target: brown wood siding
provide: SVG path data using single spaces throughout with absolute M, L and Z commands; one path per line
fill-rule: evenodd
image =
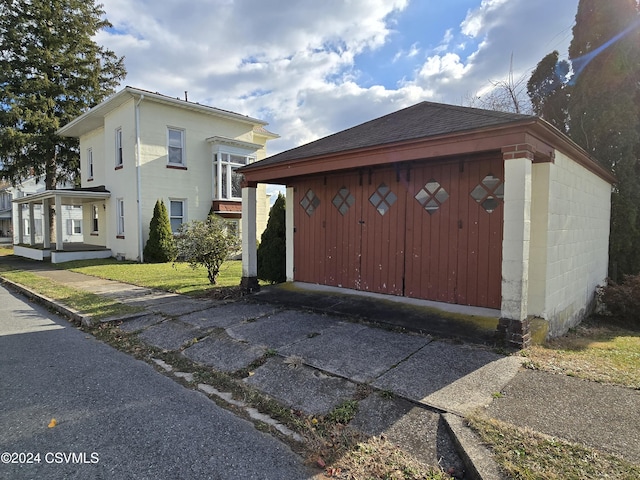
M 407 166 L 311 177 L 300 180 L 295 184 L 294 213 L 295 229 L 294 278 L 300 281 L 461 304 L 500 308 L 501 298 L 501 268 L 503 208 L 501 200 L 490 214 L 471 197 L 471 192 L 489 174 L 503 180 L 503 160 L 498 156 L 485 159 L 459 159 L 453 162 L 433 164 L 416 162 Z M 434 180 L 446 191 L 448 196 L 431 215 L 416 199 L 416 194 Z M 369 200 L 384 183 L 395 199 L 382 215 Z M 320 202 L 309 216 L 301 203 L 311 189 Z M 341 198 L 335 196 L 342 190 L 343 195 L 351 195 L 348 206 L 342 204 Z

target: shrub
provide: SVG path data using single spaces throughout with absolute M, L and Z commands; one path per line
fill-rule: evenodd
M 163 263 L 175 260 L 177 253 L 175 239 L 172 230 L 167 210 L 162 200 L 158 200 L 155 205 L 152 219 L 150 223 L 149 236 L 143 251 L 144 258 L 145 262 L 154 263 Z
M 177 248 L 179 256 L 185 260 L 193 269 L 203 265 L 207 270 L 209 282 L 214 285 L 222 264 L 229 256 L 239 250 L 240 244 L 237 236 L 224 219 L 216 215 L 210 215 L 206 221 L 194 221 L 181 225 L 177 239 Z
M 286 281 L 286 251 L 285 208 L 285 197 L 280 193 L 270 211 L 267 226 L 262 236 L 260 244 L 257 251 L 257 274 L 258 278 L 272 283 L 278 283 Z
M 628 321 L 640 325 L 640 275 L 627 275 L 623 277 L 623 281 L 620 285 L 611 281 L 604 289 L 602 298 L 608 311 L 613 315 L 624 321 Z

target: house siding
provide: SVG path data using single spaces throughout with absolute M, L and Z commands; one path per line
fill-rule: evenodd
M 148 238 L 150 223 L 156 201 L 162 199 L 168 209 L 171 198 L 185 200 L 185 221 L 205 219 L 211 210 L 213 197 L 213 161 L 211 144 L 207 142 L 207 137 L 220 136 L 263 145 L 256 153 L 257 160 L 264 159 L 267 137 L 254 135 L 252 124 L 198 112 L 188 107 L 182 108 L 144 99 L 139 103 L 132 98 L 105 115 L 104 126 L 80 136 L 81 171 L 86 172 L 88 148 L 92 149 L 94 170 L 92 181 L 82 174 L 82 187 L 95 187 L 104 185 L 112 196 L 103 203 L 99 202 L 99 229 L 97 235 L 92 233 L 92 203 L 83 207 L 85 242 L 110 248 L 114 255 L 131 260 L 140 260 L 139 251 Z M 167 146 L 167 127 L 184 130 L 184 168 L 168 167 Z M 258 205 L 257 225 L 258 239 L 266 226 L 269 209 L 266 185 L 260 184 L 257 191 Z M 123 199 L 125 207 L 125 222 L 124 235 L 117 235 L 117 199 Z M 122 129 L 123 167 L 116 167 L 115 130 Z M 140 165 L 140 182 L 138 186 L 137 161 Z M 140 207 L 138 210 L 138 187 L 140 198 Z M 136 133 L 139 137 L 140 144 L 138 149 Z

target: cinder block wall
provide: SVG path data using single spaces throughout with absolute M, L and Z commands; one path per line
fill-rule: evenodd
M 532 231 L 539 231 L 531 237 L 535 249 L 544 249 L 546 253 L 543 266 L 536 266 L 529 272 L 533 275 L 530 284 L 540 285 L 538 276 L 544 274 L 544 293 L 534 288 L 530 294 L 530 314 L 535 314 L 549 320 L 549 336 L 555 336 L 563 334 L 589 314 L 593 305 L 596 287 L 603 284 L 607 276 L 611 189 L 610 184 L 561 153 L 557 151 L 554 164 L 535 165 L 540 168 L 541 191 L 548 175 L 548 207 L 546 216 L 535 206 L 532 215 L 535 219 Z M 545 228 L 542 222 L 546 222 L 546 236 L 539 233 Z M 542 200 L 534 195 L 534 204 Z

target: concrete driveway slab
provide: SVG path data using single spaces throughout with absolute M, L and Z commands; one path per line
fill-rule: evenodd
M 440 414 L 418 406 L 406 400 L 396 397 L 386 397 L 378 393 L 373 393 L 359 403 L 359 411 L 348 425 L 367 435 L 385 435 L 390 442 L 403 445 L 403 449 L 425 465 L 439 465 L 446 471 L 451 468 L 461 473 L 464 469 L 464 464 L 459 455 Z
M 145 315 L 138 317 L 134 319 L 128 320 L 122 323 L 119 328 L 126 332 L 132 332 L 145 329 L 146 328 L 159 323 L 166 319 L 162 315 L 154 314 L 145 314 Z
M 202 335 L 202 331 L 182 322 L 174 321 L 166 321 L 150 327 L 139 334 L 139 338 L 147 344 L 168 350 L 177 350 L 183 345 L 189 341 Z
M 227 327 L 251 319 L 256 319 L 271 314 L 278 308 L 270 305 L 263 305 L 244 302 L 234 302 L 195 312 L 181 316 L 180 320 L 200 328 L 223 327 Z
M 212 307 L 216 305 L 216 301 L 209 300 L 189 299 L 185 299 L 181 296 L 174 301 L 169 302 L 155 303 L 152 304 L 147 307 L 148 310 L 170 316 L 178 316 L 198 311 L 201 311 Z
M 192 360 L 212 367 L 220 371 L 230 373 L 245 368 L 264 354 L 266 350 L 263 346 L 253 345 L 237 341 L 231 338 L 224 332 L 220 332 L 211 335 L 185 349 L 183 353 L 186 357 Z
M 324 415 L 343 402 L 352 398 L 356 391 L 356 385 L 348 380 L 327 375 L 318 370 L 302 365 L 294 367 L 285 363 L 283 359 L 274 357 L 254 371 L 253 375 L 243 380 L 248 384 L 252 385 L 288 406 L 301 411 L 308 415 Z
M 245 322 L 234 325 L 227 329 L 228 334 L 234 338 L 264 345 L 268 347 L 277 349 L 304 339 L 320 336 L 327 329 L 338 324 L 339 320 L 324 315 L 291 310 L 285 310 L 253 322 Z
M 279 353 L 286 355 L 297 355 L 302 357 L 305 363 L 333 374 L 349 378 L 358 382 L 371 382 L 403 360 L 430 342 L 429 337 L 396 333 L 360 324 L 341 322 L 326 330 L 322 334 L 279 349 Z
M 434 341 L 429 344 L 392 370 L 387 372 L 373 383 L 375 387 L 393 391 L 409 399 L 463 415 L 472 409 L 490 404 L 494 393 L 499 392 L 518 372 L 522 359 L 518 357 L 505 357 L 483 348 L 466 345 Z

